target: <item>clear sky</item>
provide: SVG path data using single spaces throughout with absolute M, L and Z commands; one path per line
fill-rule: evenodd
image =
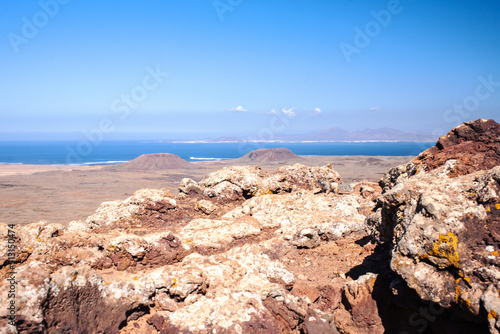
M 3 1 L 0 13 L 0 139 L 77 139 L 93 134 L 108 139 L 181 139 L 226 136 L 275 136 L 304 133 L 334 127 L 353 129 L 388 127 L 437 133 L 447 131 L 459 123 L 480 117 L 500 119 L 500 1 L 361 0 L 153 0 L 143 1 L 61 0 L 17 1 Z

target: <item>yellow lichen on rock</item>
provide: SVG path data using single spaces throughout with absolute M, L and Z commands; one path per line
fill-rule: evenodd
M 459 256 L 457 252 L 457 238 L 452 232 L 448 232 L 446 235 L 440 234 L 438 241 L 434 243 L 433 249 L 429 252 L 429 256 L 433 256 L 438 258 L 447 259 L 449 263 L 445 264 L 439 264 L 439 268 L 443 269 L 450 265 L 459 268 Z
M 467 292 L 464 294 L 460 285 L 459 284 L 462 279 L 470 288 L 470 280 L 468 277 L 464 277 L 465 278 L 460 278 L 456 279 L 455 284 L 456 284 L 455 291 L 456 294 L 455 297 L 456 302 L 469 311 L 474 314 L 477 314 L 471 306 L 472 305 L 471 301 L 467 296 Z M 463 274 L 459 275 L 463 276 Z
M 253 196 L 259 196 L 269 194 L 273 194 L 273 192 L 271 190 L 263 188 L 258 189 L 254 194 L 253 192 Z

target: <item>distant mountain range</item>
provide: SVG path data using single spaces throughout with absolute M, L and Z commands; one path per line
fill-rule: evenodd
M 435 142 L 438 138 L 432 135 L 413 131 L 402 131 L 390 128 L 367 129 L 361 130 L 347 130 L 336 127 L 307 134 L 295 136 L 288 138 L 298 141 L 394 141 L 417 142 Z
M 257 141 L 292 142 L 306 142 L 310 141 L 329 142 L 345 142 L 368 141 L 382 141 L 419 142 L 433 142 L 437 141 L 438 137 L 425 133 L 414 131 L 403 131 L 390 128 L 367 129 L 361 130 L 347 130 L 337 127 L 300 135 L 275 137 L 271 140 L 267 139 L 263 139 L 256 136 L 243 138 L 239 137 L 220 137 L 216 139 L 192 141 L 195 142 L 209 142 L 213 143 L 220 142 L 253 142 Z

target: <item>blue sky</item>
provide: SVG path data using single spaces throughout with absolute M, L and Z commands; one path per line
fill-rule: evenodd
M 285 0 L 281 1 L 245 0 L 183 0 L 113 1 L 44 0 L 38 1 L 6 1 L 0 13 L 0 140 L 19 139 L 79 139 L 89 134 L 109 139 L 192 139 L 221 136 L 278 136 L 303 133 L 334 127 L 357 129 L 384 127 L 442 133 L 462 122 L 481 117 L 500 119 L 500 1 L 429 1 L 423 0 L 379 1 Z

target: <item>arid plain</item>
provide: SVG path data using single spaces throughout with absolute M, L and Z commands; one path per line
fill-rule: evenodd
M 71 220 L 84 220 L 94 212 L 103 201 L 122 200 L 134 194 L 136 190 L 146 188 L 155 189 L 166 188 L 176 195 L 178 184 L 182 178 L 188 177 L 198 181 L 211 172 L 230 165 L 258 165 L 268 171 L 274 171 L 281 166 L 299 163 L 309 166 L 321 166 L 331 163 L 336 171 L 340 173 L 344 183 L 350 183 L 363 180 L 378 181 L 383 174 L 393 167 L 409 161 L 414 157 L 408 156 L 303 156 L 299 157 L 288 157 L 283 161 L 283 157 L 256 159 L 233 159 L 229 160 L 189 163 L 189 167 L 172 165 L 167 169 L 159 167 L 152 163 L 143 165 L 133 170 L 123 168 L 119 165 L 109 166 L 58 166 L 36 165 L 0 165 L 0 222 L 21 224 L 37 222 L 43 220 L 52 223 L 68 224 Z

